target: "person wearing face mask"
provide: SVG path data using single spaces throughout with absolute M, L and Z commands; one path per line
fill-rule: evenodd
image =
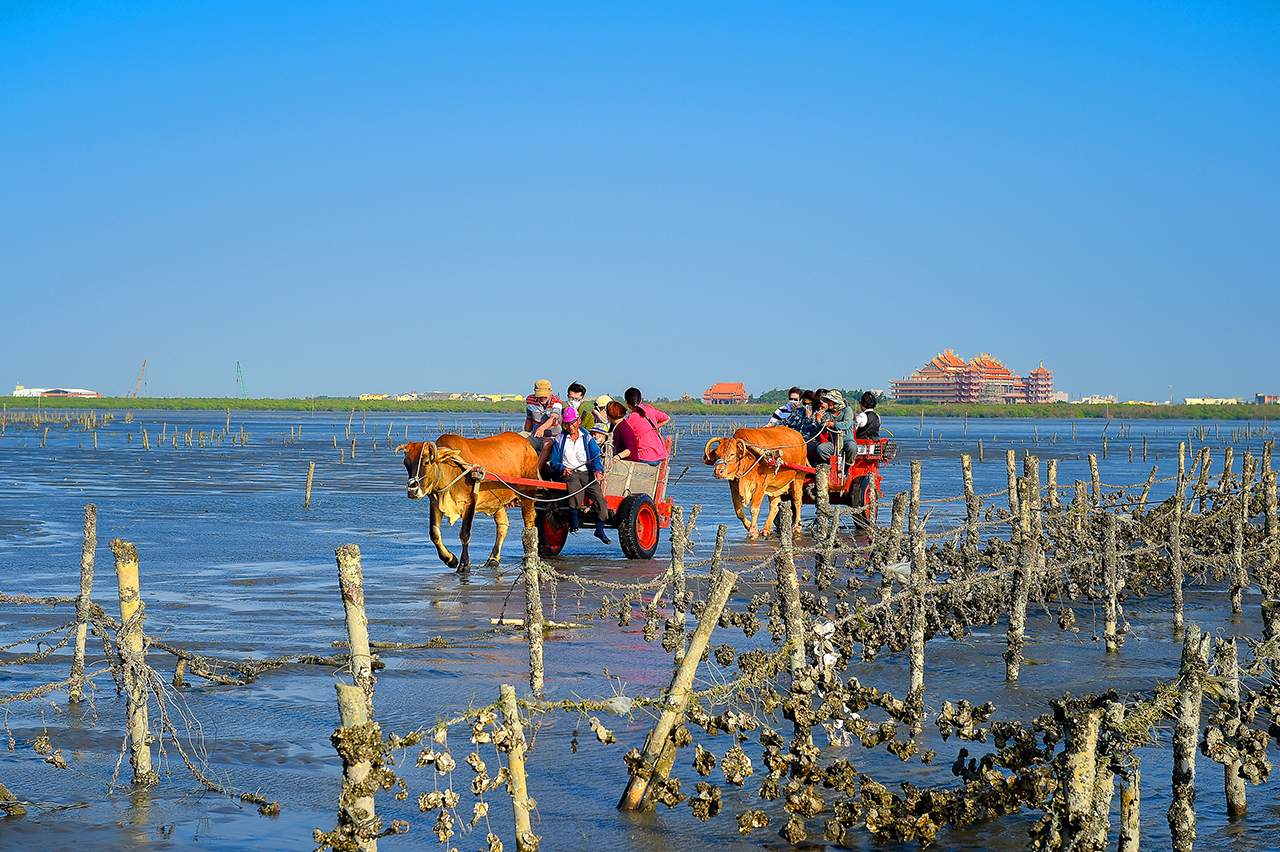
M 610 543 L 604 525 L 612 515 L 603 492 L 604 475 L 601 451 L 595 440 L 582 429 L 577 411 L 568 405 L 563 411 L 563 433 L 547 443 L 551 450 L 547 468 L 553 479 L 565 483 L 568 490 L 562 504 L 569 509 L 569 530 L 576 531 L 580 524 L 579 514 L 589 497 L 596 510 L 595 536 L 604 543 Z
M 586 389 L 584 385 L 577 381 L 569 385 L 566 393 L 565 404 L 578 412 L 580 427 L 583 431 L 589 433 L 594 425 L 596 419 L 592 410 L 584 404 Z

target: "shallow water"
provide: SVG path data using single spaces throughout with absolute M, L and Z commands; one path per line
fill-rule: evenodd
M 156 447 L 158 431 L 221 431 L 222 412 L 144 412 L 99 429 L 97 452 L 90 432 L 54 427 L 43 450 L 38 431 L 9 428 L 0 445 L 0 557 L 9 565 L 4 593 L 71 596 L 77 593 L 83 506 L 93 501 L 99 508 L 95 601 L 117 611 L 109 539 L 132 540 L 139 550 L 147 633 L 203 654 L 252 659 L 295 653 L 337 653 L 330 643 L 345 639 L 333 549 L 351 541 L 361 549 L 371 637 L 380 641 L 422 642 L 439 635 L 462 647 L 383 653 L 375 704 L 382 730 L 404 733 L 467 707 L 492 703 L 502 682 L 527 688 L 528 648 L 517 634 L 489 635 L 491 617 L 523 617 L 523 591 L 517 587 L 518 521 L 506 543 L 505 568 L 458 575 L 441 565 L 427 535 L 427 504 L 404 498 L 404 467 L 389 447 L 460 427 L 497 427 L 512 416 L 395 417 L 389 442 L 387 417 L 354 419 L 357 455 L 338 464 L 347 415 L 278 413 L 233 414 L 230 430 L 249 433 L 248 447 Z M 341 765 L 328 739 L 338 721 L 333 687 L 341 673 L 313 666 L 290 666 L 243 687 L 211 686 L 193 678 L 171 698 L 194 728 L 211 774 L 239 789 L 257 790 L 282 804 L 279 817 L 261 817 L 254 807 L 201 791 L 171 747 L 160 765 L 168 773 L 151 792 L 107 788 L 120 753 L 124 708 L 108 675 L 98 675 L 92 705 L 69 708 L 61 692 L 46 704 L 12 704 L 6 721 L 16 746 L 0 764 L 0 778 L 21 798 L 50 806 L 0 823 L 0 848 L 78 849 L 313 849 L 312 828 L 333 828 Z M 926 704 L 936 712 L 944 700 L 994 701 L 997 719 L 1030 719 L 1065 692 L 1144 691 L 1175 673 L 1180 650 L 1171 635 L 1166 597 L 1128 600 L 1131 632 L 1121 654 L 1106 657 L 1099 642 L 1102 608 L 1076 603 L 1078 634 L 1060 631 L 1049 612 L 1031 609 L 1022 682 L 1011 688 L 1003 680 L 1004 626 L 994 626 L 958 642 L 938 638 L 926 650 Z M 576 716 L 547 717 L 529 759 L 530 793 L 538 800 L 538 831 L 547 849 L 782 849 L 780 807 L 767 805 L 775 823 L 742 839 L 732 814 L 761 804 L 750 781 L 743 791 L 725 787 L 723 815 L 701 824 L 683 806 L 649 815 L 619 814 L 614 808 L 627 779 L 621 755 L 643 741 L 649 721 L 609 717 L 619 744 L 603 747 L 581 723 L 580 749 L 568 751 Z M 1078 421 L 1076 442 L 1069 421 L 976 420 L 925 420 L 886 420 L 902 451 L 884 471 L 886 495 L 907 488 L 911 458 L 924 461 L 922 499 L 952 498 L 961 493 L 960 452 L 975 453 L 975 488 L 987 494 L 1005 487 L 1004 450 L 1059 458 L 1059 484 L 1089 479 L 1087 453 L 1100 451 L 1104 421 Z M 546 645 L 548 699 L 658 692 L 670 678 L 670 662 L 658 643 L 644 643 L 638 619 L 625 628 L 607 620 L 590 630 L 555 631 Z M 747 542 L 723 485 L 700 462 L 706 435 L 683 436 L 672 469 L 671 496 L 687 508 L 701 503 L 693 560 L 708 557 L 720 522 L 729 525 L 730 556 L 763 559 L 769 546 Z M 1280 800 L 1270 785 L 1249 789 L 1250 815 L 1237 822 L 1225 820 L 1220 767 L 1201 758 L 1198 770 L 1199 849 L 1272 849 L 1280 832 Z M 1122 421 L 1113 421 L 1100 478 L 1110 486 L 1142 483 L 1154 464 L 1160 478 L 1177 473 L 1177 444 L 1195 423 L 1134 421 L 1131 440 L 1117 437 Z M 953 784 L 949 768 L 962 744 L 980 756 L 983 744 L 945 742 L 926 724 L 921 746 L 938 750 L 934 766 L 901 762 L 882 750 L 846 749 L 854 765 L 885 783 Z M 665 563 L 631 562 L 585 533 L 571 537 L 557 569 L 616 583 L 651 578 Z M 1143 848 L 1167 847 L 1168 743 L 1143 750 Z M 1246 595 L 1245 618 L 1234 624 L 1222 593 L 1189 586 L 1187 620 L 1217 633 L 1259 636 L 1257 589 Z M 411 822 L 410 834 L 382 840 L 384 850 L 441 848 L 413 802 L 434 778 L 409 767 L 410 801 L 378 795 L 381 816 Z M 938 837 L 939 849 L 1022 849 L 1037 815 L 1033 812 Z M 0 610 L 1 645 L 71 621 L 72 609 L 28 606 Z M 71 657 L 65 648 L 39 667 L 0 666 L 0 692 L 8 694 L 64 677 Z M 884 650 L 876 661 L 849 668 L 864 683 L 905 694 L 908 675 L 905 657 Z M 595 610 L 599 598 L 563 587 L 544 599 L 548 617 L 563 621 Z M 72 766 L 66 771 L 47 766 L 28 742 L 47 730 Z M 931 533 L 963 519 L 963 501 L 927 504 Z M 502 792 L 490 795 L 492 828 L 513 849 L 509 806 Z M 493 523 L 477 519 L 472 558 L 481 563 L 493 542 Z M 712 639 L 745 649 L 762 639 L 725 630 Z M 462 850 L 484 846 L 485 824 L 452 842 Z M 311 509 L 302 508 L 308 460 L 317 462 Z M 697 778 L 683 753 L 676 769 L 689 791 Z M 0 653 L 0 663 L 34 651 L 30 643 Z M 1222 465 L 1221 441 L 1212 438 L 1215 482 Z M 152 650 L 150 662 L 171 672 L 170 656 Z M 674 418 L 679 428 L 721 419 Z M 1166 482 L 1153 488 L 1152 501 L 1173 492 Z M 1149 435 L 1149 462 L 1140 462 L 1143 434 Z M 987 462 L 976 464 L 977 439 L 982 438 Z M 141 427 L 149 431 L 152 450 L 142 450 Z M 454 755 L 464 755 L 470 745 L 455 740 Z M 1218 424 L 1222 438 L 1240 423 Z M 445 536 L 456 553 L 456 527 Z M 703 742 L 723 752 L 730 742 Z

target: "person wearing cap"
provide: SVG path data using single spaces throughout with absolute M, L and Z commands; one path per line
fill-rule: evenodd
M 594 410 L 584 417 L 584 428 L 595 438 L 603 449 L 605 445 L 604 442 L 610 438 L 611 424 L 607 414 L 607 405 L 613 401 L 609 395 L 601 394 L 595 399 Z
M 766 428 L 782 425 L 797 411 L 802 409 L 801 397 L 803 390 L 798 387 L 791 387 L 788 393 L 788 401 L 776 409 L 769 421 L 765 424 Z
M 562 504 L 570 510 L 570 530 L 576 531 L 580 524 L 579 512 L 585 505 L 584 494 L 595 505 L 597 516 L 594 535 L 606 544 L 611 543 L 603 527 L 612 515 L 603 492 L 604 473 L 601 451 L 596 441 L 581 428 L 581 421 L 575 408 L 565 407 L 563 411 L 563 432 L 549 443 L 551 449 L 547 467 L 553 479 L 567 485 L 567 493 Z
M 550 381 L 543 379 L 535 382 L 533 394 L 526 397 L 526 418 L 524 430 L 535 449 L 540 450 L 548 437 L 547 432 L 560 423 L 564 404 L 552 392 L 552 386 Z
M 877 402 L 876 394 L 867 390 L 859 398 L 859 412 L 855 415 L 840 418 L 835 425 L 842 426 L 845 433 L 845 451 L 846 461 L 851 462 L 856 459 L 856 440 L 878 440 L 880 436 L 880 418 L 875 409 Z
M 814 452 L 819 463 L 829 463 L 831 458 L 835 453 L 835 435 L 837 431 L 843 432 L 847 430 L 846 420 L 852 422 L 851 410 L 846 403 L 840 390 L 824 390 L 819 401 L 819 408 L 814 417 L 821 429 Z

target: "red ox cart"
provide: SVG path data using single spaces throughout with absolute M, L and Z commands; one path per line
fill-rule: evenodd
M 832 505 L 852 506 L 856 510 L 854 518 L 857 525 L 875 526 L 878 505 L 882 492 L 881 464 L 894 460 L 897 454 L 897 444 L 890 438 L 875 439 L 856 439 L 852 463 L 845 463 L 842 441 L 838 441 L 837 450 L 833 456 L 828 484 L 829 488 L 829 500 Z M 806 473 L 803 501 L 808 505 L 814 502 L 814 484 L 816 480 L 816 467 L 789 464 L 778 459 L 777 465 Z
M 674 438 L 666 437 L 668 457 L 657 466 L 615 458 L 609 450 L 604 451 L 603 463 L 605 471 L 604 494 L 613 516 L 605 525 L 617 530 L 620 547 L 628 559 L 651 559 L 657 550 L 660 530 L 668 528 L 673 501 L 666 495 L 670 458 L 674 450 Z M 536 516 L 540 553 L 544 556 L 557 556 L 563 549 L 570 534 L 567 512 L 555 506 L 556 498 L 567 492 L 567 485 L 557 482 L 500 476 L 486 471 L 485 478 L 528 493 L 538 489 Z M 580 512 L 580 523 L 585 528 L 596 523 L 596 515 L 593 507 Z

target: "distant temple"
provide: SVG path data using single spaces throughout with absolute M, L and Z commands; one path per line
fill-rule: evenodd
M 1043 368 L 1043 363 L 1026 378 L 1016 375 L 999 361 L 982 352 L 967 362 L 948 349 L 936 356 L 910 376 L 890 383 L 894 399 L 918 399 L 939 403 L 982 403 L 1011 404 L 1033 402 L 1049 403 L 1054 400 L 1052 372 Z
M 732 404 L 745 404 L 749 398 L 743 382 L 737 383 L 716 383 L 706 390 L 702 397 L 702 402 L 709 405 Z

